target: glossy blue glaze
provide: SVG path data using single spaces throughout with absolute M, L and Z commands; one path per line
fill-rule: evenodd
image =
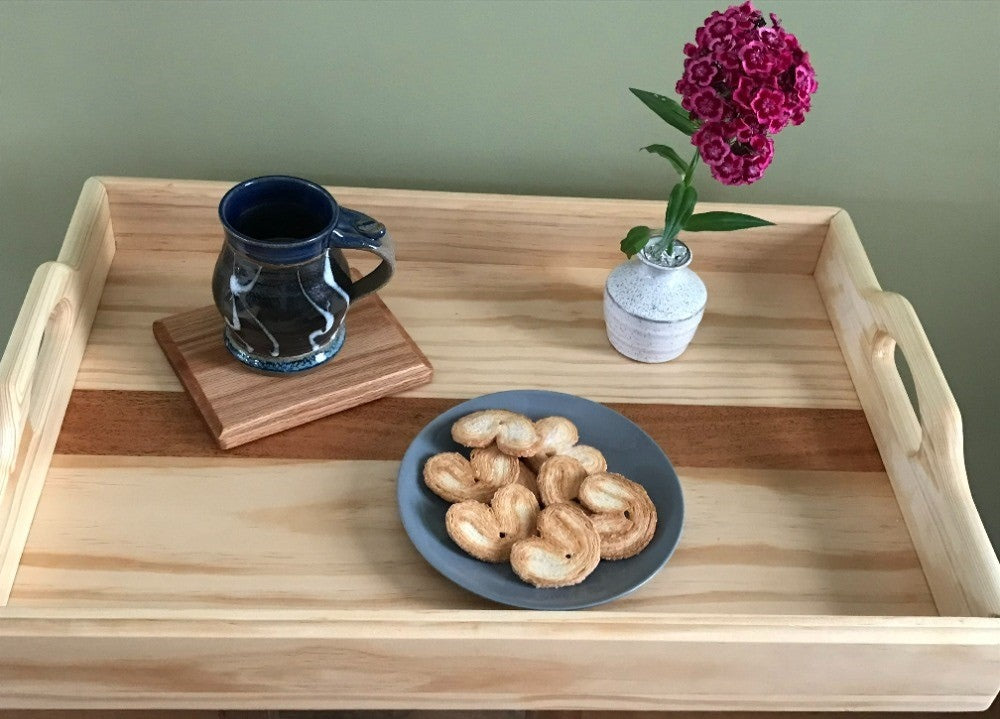
M 362 213 L 341 207 L 325 188 L 311 181 L 290 176 L 273 175 L 254 178 L 238 183 L 224 195 L 219 206 L 219 215 L 228 242 L 238 251 L 262 263 L 275 264 L 293 264 L 311 259 L 328 247 L 365 249 L 378 246 L 385 233 L 385 226 Z M 253 231 L 261 228 L 258 218 L 268 220 L 265 234 Z
M 235 185 L 221 200 L 218 212 L 226 237 L 213 274 L 213 297 L 226 323 L 225 344 L 236 359 L 257 370 L 279 373 L 299 372 L 314 367 L 334 357 L 343 343 L 345 317 L 352 302 L 386 284 L 394 269 L 393 243 L 382 224 L 362 213 L 341 206 L 323 187 L 307 180 L 281 175 L 254 178 Z M 359 249 L 377 254 L 383 260 L 371 274 L 352 282 L 342 249 Z
M 333 358 L 341 350 L 346 334 L 345 328 L 341 326 L 327 346 L 297 359 L 274 360 L 264 359 L 258 356 L 250 354 L 240 347 L 233 344 L 230 340 L 228 334 L 224 334 L 224 341 L 227 348 L 237 359 L 251 367 L 262 372 L 284 374 L 300 372 L 311 369 Z

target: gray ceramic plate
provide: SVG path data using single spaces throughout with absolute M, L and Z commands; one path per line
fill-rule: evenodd
M 668 459 L 652 438 L 624 416 L 602 405 L 573 395 L 546 391 L 518 390 L 485 395 L 461 404 L 435 418 L 419 432 L 405 454 L 399 472 L 397 492 L 400 514 L 405 528 L 416 548 L 433 567 L 450 580 L 477 595 L 508 605 L 530 609 L 563 610 L 583 608 L 605 603 L 630 593 L 652 578 L 666 564 L 679 540 L 683 521 L 683 499 L 679 480 Z M 422 468 L 428 457 L 440 452 L 463 450 L 451 439 L 450 428 L 458 418 L 473 411 L 495 408 L 520 412 L 534 419 L 554 415 L 566 416 L 577 425 L 582 443 L 591 444 L 605 453 L 611 471 L 618 472 L 643 485 L 657 508 L 658 522 L 651 544 L 636 557 L 617 561 L 602 561 L 592 574 L 579 585 L 555 589 L 537 589 L 521 581 L 507 564 L 488 564 L 468 556 L 448 536 L 445 527 L 445 514 L 449 504 L 432 493 L 422 481 Z

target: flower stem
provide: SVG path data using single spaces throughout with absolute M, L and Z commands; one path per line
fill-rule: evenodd
M 693 179 L 694 172 L 698 163 L 700 155 L 698 149 L 696 149 L 692 158 L 684 175 L 683 181 L 686 185 L 690 186 Z
M 699 160 L 700 154 L 698 149 L 696 149 L 683 177 L 683 181 L 686 186 L 690 187 L 693 180 L 693 176 Z M 675 243 L 676 237 L 670 237 L 667 243 L 666 250 L 666 255 L 672 255 Z
M 672 255 L 675 244 L 676 236 L 667 238 L 662 236 L 657 241 L 651 241 L 645 250 L 649 253 L 655 255 L 659 255 L 663 254 Z M 682 180 L 685 187 L 690 187 L 693 180 L 693 176 L 700 157 L 699 151 L 696 149 L 692 158 L 687 167 Z M 668 219 L 669 215 L 670 201 L 668 201 Z

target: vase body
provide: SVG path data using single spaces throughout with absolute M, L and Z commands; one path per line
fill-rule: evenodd
M 645 249 L 611 271 L 605 286 L 604 311 L 607 333 L 611 344 L 618 352 L 634 360 L 650 363 L 665 362 L 680 356 L 690 343 L 703 316 L 707 300 L 707 290 L 701 278 L 689 268 L 691 253 L 685 244 L 677 239 L 672 257 L 666 258 L 650 256 Z

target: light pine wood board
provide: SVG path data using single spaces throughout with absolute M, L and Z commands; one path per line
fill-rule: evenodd
M 347 329 L 351 338 L 334 359 L 308 373 L 285 376 L 266 375 L 249 369 L 234 360 L 221 341 L 223 322 L 215 305 L 173 315 L 155 322 L 153 328 L 154 336 L 220 447 L 229 449 L 428 382 L 432 375 L 432 366 L 377 296 L 370 296 L 353 305 Z
M 617 243 L 634 224 L 661 225 L 663 216 L 663 201 L 521 196 L 359 188 L 328 187 L 339 202 L 372 215 L 387 225 L 397 242 L 397 258 L 404 261 L 448 261 L 456 263 L 562 267 L 566 265 L 609 269 L 622 260 Z M 218 202 L 233 182 L 176 181 L 109 177 L 107 184 L 119 250 L 134 248 L 217 252 L 220 239 L 217 211 Z M 707 232 L 689 235 L 699 270 L 812 274 L 825 237 L 826 227 L 837 208 L 781 205 L 754 205 L 755 214 L 776 221 L 780 226 L 733 233 Z M 700 202 L 698 210 L 746 210 L 746 206 Z
M 624 614 L 597 611 L 566 613 L 458 610 L 420 613 L 281 610 L 74 611 L 8 608 L 0 629 L 0 674 L 8 679 L 3 699 L 7 706 L 94 707 L 127 706 L 260 708 L 279 701 L 284 708 L 532 708 L 653 709 L 668 705 L 682 709 L 713 709 L 737 706 L 750 709 L 986 709 L 995 695 L 985 693 L 984 678 L 1000 675 L 999 630 L 985 619 L 774 617 Z
M 680 359 L 664 365 L 642 365 L 618 355 L 608 344 L 601 313 L 601 293 L 607 269 L 401 261 L 396 276 L 380 296 L 434 366 L 434 382 L 409 392 L 409 396 L 463 398 L 514 387 L 550 389 L 585 395 L 599 401 L 673 402 L 692 404 L 858 408 L 857 396 L 812 276 L 716 272 L 702 272 L 709 289 L 709 305 L 694 343 Z M 76 383 L 77 389 L 180 390 L 181 386 L 151 335 L 150 324 L 157 318 L 211 303 L 209 280 L 216 255 L 208 252 L 142 252 L 118 251 Z
M 560 710 L 543 711 L 503 710 L 466 711 L 456 710 L 337 710 L 303 712 L 289 711 L 218 711 L 180 710 L 148 711 L 83 711 L 72 714 L 65 711 L 12 710 L 0 712 L 0 719 L 834 719 L 838 716 L 853 719 L 980 719 L 976 713 L 957 713 L 925 712 L 900 714 L 883 712 L 820 713 L 812 712 L 720 712 L 700 711 L 694 717 L 691 712 L 640 712 Z M 995 702 L 991 709 L 1000 708 Z
M 311 607 L 410 610 L 495 607 L 443 580 L 412 548 L 395 513 L 396 461 L 306 461 L 221 458 L 56 456 L 23 558 L 10 606 L 54 606 Z M 884 473 L 680 468 L 688 515 L 682 542 L 668 566 L 640 591 L 608 606 L 608 611 L 903 615 L 934 615 L 935 608 Z

